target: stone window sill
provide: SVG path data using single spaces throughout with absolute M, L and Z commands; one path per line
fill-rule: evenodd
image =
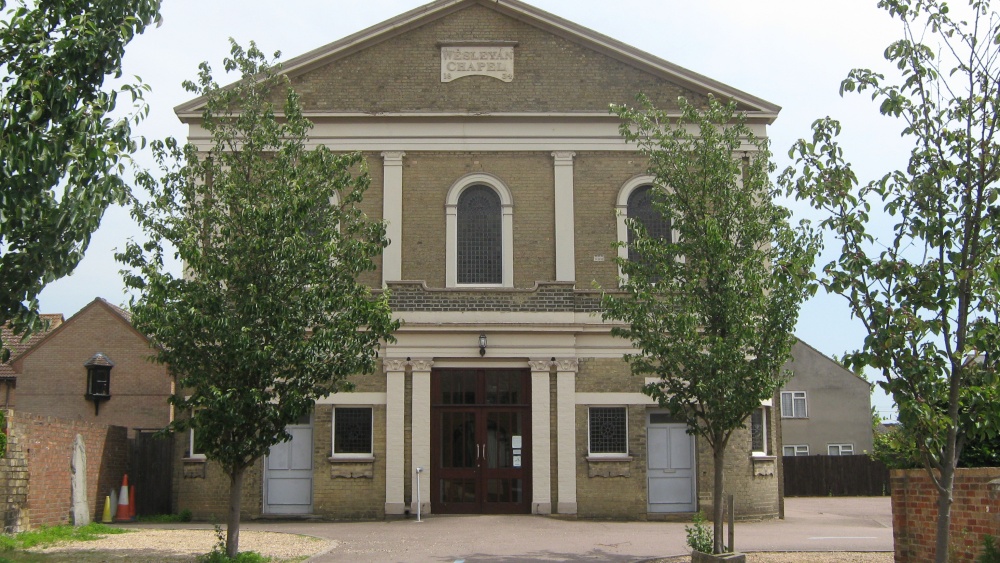
M 586 458 L 588 466 L 588 477 L 593 478 L 611 478 L 622 477 L 627 478 L 631 476 L 631 469 L 633 457 L 628 455 L 623 455 L 595 456 L 591 455 Z
M 627 454 L 623 454 L 621 455 L 616 455 L 600 456 L 590 455 L 585 459 L 589 462 L 632 462 L 633 457 Z
M 339 455 L 335 456 L 332 456 L 327 459 L 330 464 L 337 464 L 341 463 L 350 464 L 374 463 L 375 459 L 374 455 L 354 455 L 350 456 Z
M 753 467 L 754 476 L 758 476 L 767 477 L 775 475 L 776 461 L 776 456 L 772 456 L 757 454 L 751 456 Z
M 207 463 L 207 458 L 204 456 L 198 456 L 194 457 L 186 457 L 182 458 L 182 462 L 187 463 Z
M 334 479 L 340 478 L 353 479 L 372 479 L 374 476 L 374 463 L 375 459 L 373 455 L 339 455 L 329 457 L 328 460 L 330 467 L 330 477 Z

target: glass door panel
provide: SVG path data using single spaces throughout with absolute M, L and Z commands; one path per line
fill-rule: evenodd
M 485 370 L 445 369 L 432 371 L 432 509 L 439 513 L 529 513 L 530 505 L 526 492 L 529 487 L 530 463 L 530 439 L 528 435 L 530 410 L 528 401 L 529 373 L 525 370 Z

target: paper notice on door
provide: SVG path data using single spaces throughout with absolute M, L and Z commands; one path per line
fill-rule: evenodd
M 522 436 L 520 435 L 516 435 L 512 436 L 512 448 L 514 449 L 518 449 L 522 448 Z
M 520 468 L 522 464 L 520 455 L 515 455 L 514 457 L 513 455 L 513 460 L 512 464 L 514 468 Z

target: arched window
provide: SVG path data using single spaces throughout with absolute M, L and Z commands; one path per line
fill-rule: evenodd
M 485 173 L 471 173 L 457 180 L 448 191 L 446 203 L 446 287 L 466 286 L 513 287 L 513 227 L 511 194 L 505 184 L 496 177 Z
M 671 222 L 669 218 L 664 216 L 655 206 L 653 200 L 653 188 L 650 184 L 639 187 L 632 191 L 628 198 L 627 207 L 627 217 L 640 223 L 645 229 L 648 236 L 671 242 Z M 630 229 L 628 235 L 628 260 L 636 261 L 640 258 L 632 245 L 634 234 Z
M 652 196 L 655 178 L 650 175 L 639 175 L 631 179 L 622 186 L 619 192 L 616 204 L 617 216 L 617 241 L 624 244 L 617 249 L 619 258 L 629 260 L 636 260 L 637 258 L 631 244 L 633 236 L 627 225 L 627 219 L 631 218 L 639 221 L 650 235 L 672 242 L 677 240 L 677 234 L 674 230 L 670 220 L 662 216 L 653 204 Z M 619 268 L 619 277 L 624 279 L 624 275 Z
M 457 208 L 457 283 L 462 284 L 502 284 L 502 279 L 503 253 L 501 203 L 499 196 L 493 189 L 485 185 L 477 184 L 464 189 L 458 200 Z

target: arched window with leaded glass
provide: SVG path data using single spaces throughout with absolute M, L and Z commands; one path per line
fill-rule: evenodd
M 645 185 L 637 188 L 628 196 L 627 211 L 627 217 L 643 226 L 648 236 L 671 242 L 672 240 L 671 222 L 669 218 L 664 216 L 656 207 L 653 200 L 654 193 L 653 186 Z M 632 244 L 635 233 L 629 228 L 628 237 L 628 260 L 635 261 L 641 259 Z
M 462 284 L 501 284 L 503 280 L 503 251 L 501 205 L 500 197 L 491 187 L 478 183 L 463 190 L 458 200 L 457 219 L 457 283 Z
M 446 202 L 446 287 L 469 286 L 496 287 L 513 287 L 513 205 L 510 190 L 499 178 L 490 174 L 478 172 L 465 175 L 457 180 L 448 191 Z
M 655 178 L 649 174 L 634 176 L 620 188 L 616 202 L 617 229 L 618 255 L 619 259 L 634 261 L 638 258 L 631 244 L 634 236 L 628 226 L 628 219 L 634 219 L 643 225 L 649 234 L 671 242 L 677 241 L 677 235 L 669 218 L 662 215 L 656 208 L 653 201 Z M 625 276 L 619 267 L 619 276 L 623 281 Z

